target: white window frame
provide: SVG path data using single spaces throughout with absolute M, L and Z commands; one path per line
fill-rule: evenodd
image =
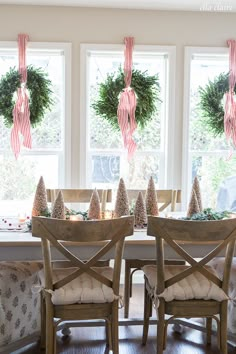
M 168 100 L 168 104 L 166 106 L 166 113 L 167 121 L 165 125 L 164 137 L 165 144 L 164 148 L 165 154 L 165 166 L 163 186 L 162 188 L 173 188 L 174 164 L 174 149 L 175 115 L 175 77 L 176 55 L 176 46 L 142 45 L 134 45 L 134 52 L 153 52 L 168 55 L 167 75 L 166 96 Z M 80 61 L 80 138 L 80 184 L 83 188 L 88 187 L 88 160 L 87 158 L 89 149 L 88 128 L 88 114 L 89 110 L 88 103 L 86 100 L 88 89 L 88 67 L 86 58 L 89 51 L 101 51 L 124 52 L 124 45 L 100 44 L 80 44 L 80 50 L 81 54 Z
M 64 70 L 63 74 L 64 78 L 64 89 L 65 103 L 63 109 L 63 115 L 62 138 L 62 153 L 58 153 L 59 159 L 59 169 L 58 182 L 60 186 L 70 187 L 71 183 L 71 43 L 58 42 L 28 42 L 27 51 L 35 51 L 39 50 L 45 53 L 51 53 L 60 51 L 63 53 L 64 61 Z M 0 49 L 8 50 L 17 54 L 18 49 L 18 45 L 16 41 L 0 41 Z M 45 152 L 45 151 L 36 150 L 36 151 L 27 150 L 20 153 L 23 155 L 45 155 L 50 154 L 50 151 Z
M 199 54 L 206 55 L 225 55 L 229 54 L 228 48 L 224 47 L 189 47 L 185 47 L 184 70 L 184 85 L 183 108 L 183 134 L 182 157 L 182 206 L 183 210 L 186 210 L 191 189 L 191 169 L 189 155 L 189 127 L 190 105 L 190 89 L 191 67 L 191 61 L 193 56 Z

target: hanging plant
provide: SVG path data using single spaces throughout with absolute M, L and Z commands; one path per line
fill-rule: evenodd
M 224 110 L 223 99 L 224 95 L 229 89 L 229 73 L 222 73 L 213 80 L 214 81 L 209 80 L 207 85 L 203 88 L 204 87 L 199 87 L 200 101 L 199 105 L 200 109 L 203 123 L 207 125 L 211 133 L 215 136 L 220 135 L 224 133 Z
M 135 113 L 135 119 L 138 125 L 142 128 L 144 128 L 148 122 L 152 119 L 154 114 L 157 110 L 157 100 L 160 100 L 160 88 L 158 75 L 148 76 L 147 71 L 143 72 L 139 70 L 132 70 L 132 81 L 131 86 L 134 90 L 137 96 L 137 105 Z M 123 70 L 120 67 L 116 73 L 108 74 L 104 82 L 99 84 L 98 92 L 98 98 L 91 104 L 97 116 L 99 116 L 107 120 L 115 130 L 120 130 L 117 117 L 117 111 L 119 100 L 119 96 L 125 85 Z
M 51 89 L 52 85 L 51 81 L 48 79 L 47 74 L 40 68 L 35 68 L 32 66 L 27 66 L 27 89 L 29 93 L 30 121 L 32 126 L 34 127 L 41 122 L 43 118 L 45 113 L 51 106 L 53 102 L 51 97 L 52 93 Z M 1 78 L 0 83 L 0 116 L 2 116 L 5 124 L 7 127 L 11 127 L 13 123 L 13 110 L 15 103 L 17 89 L 21 87 L 20 74 L 16 68 L 10 68 L 8 72 Z

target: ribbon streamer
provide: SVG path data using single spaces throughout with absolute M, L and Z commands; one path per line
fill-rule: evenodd
M 224 121 L 224 129 L 226 137 L 228 141 L 231 139 L 235 147 L 236 145 L 236 103 L 234 99 L 234 89 L 236 82 L 236 41 L 234 40 L 228 40 L 227 43 L 229 47 L 229 71 L 229 91 L 225 94 L 226 98 L 225 108 Z
M 134 132 L 137 127 L 137 124 L 135 118 L 135 112 L 137 103 L 136 100 L 136 96 L 134 91 L 131 87 L 132 73 L 132 58 L 134 42 L 134 37 L 125 37 L 125 49 L 124 53 L 125 57 L 124 65 L 125 87 L 123 91 L 121 92 L 119 102 L 117 113 L 118 119 L 118 123 L 120 127 L 123 139 L 124 145 L 128 152 L 128 160 L 130 161 L 136 149 L 136 144 L 132 136 Z
M 20 152 L 20 140 L 19 133 L 21 133 L 23 137 L 23 146 L 24 146 L 30 149 L 32 148 L 32 143 L 30 127 L 30 119 L 29 100 L 26 87 L 27 81 L 26 51 L 27 43 L 29 39 L 29 36 L 25 34 L 19 34 L 18 37 L 19 64 L 19 71 L 21 78 L 21 88 L 18 88 L 17 93 L 17 99 L 15 105 L 13 109 L 13 127 L 11 133 L 11 146 L 17 160 Z

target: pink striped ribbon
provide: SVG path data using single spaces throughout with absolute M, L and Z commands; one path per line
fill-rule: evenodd
M 21 76 L 21 88 L 18 88 L 17 93 L 17 99 L 15 105 L 13 109 L 13 127 L 11 133 L 11 143 L 12 149 L 17 160 L 20 152 L 20 140 L 19 133 L 21 133 L 23 137 L 23 146 L 31 149 L 32 145 L 31 133 L 30 128 L 30 119 L 29 100 L 26 89 L 27 79 L 26 53 L 26 48 L 29 36 L 25 34 L 19 34 L 18 37 L 19 63 L 19 72 Z
M 227 43 L 229 47 L 229 91 L 225 94 L 226 96 L 225 110 L 224 119 L 224 129 L 226 137 L 228 141 L 231 139 L 235 147 L 236 145 L 236 103 L 234 99 L 234 89 L 236 82 L 236 41 L 234 40 L 228 40 Z
M 136 149 L 136 144 L 132 136 L 134 132 L 137 127 L 137 124 L 135 119 L 136 101 L 136 96 L 134 90 L 130 87 L 132 78 L 132 58 L 134 42 L 134 37 L 125 37 L 125 49 L 124 53 L 125 59 L 124 64 L 125 86 L 124 90 L 121 92 L 119 102 L 117 113 L 118 118 L 118 122 L 120 127 L 123 139 L 124 145 L 128 152 L 128 160 L 130 161 Z

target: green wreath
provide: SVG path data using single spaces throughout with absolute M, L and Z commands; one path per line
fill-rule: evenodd
M 149 76 L 146 71 L 142 72 L 139 70 L 132 70 L 132 81 L 131 86 L 134 90 L 137 96 L 137 105 L 135 113 L 135 118 L 138 125 L 142 128 L 144 128 L 148 122 L 152 119 L 154 114 L 157 110 L 157 100 L 161 101 L 159 97 L 160 95 L 160 87 L 158 74 L 154 76 Z M 98 98 L 93 101 L 92 106 L 97 116 L 99 116 L 107 120 L 115 130 L 120 130 L 117 117 L 117 111 L 119 100 L 119 96 L 124 88 L 124 75 L 123 71 L 120 67 L 117 73 L 108 74 L 105 81 L 99 84 L 98 89 Z
M 51 98 L 52 91 L 51 88 L 52 84 L 50 80 L 47 78 L 47 74 L 40 68 L 35 68 L 32 66 L 27 66 L 27 88 L 29 92 L 30 121 L 33 127 L 34 127 L 41 122 L 43 118 L 45 113 L 51 106 L 53 102 Z M 15 98 L 17 90 L 21 86 L 20 75 L 16 68 L 10 68 L 10 70 L 1 78 L 0 83 L 0 116 L 3 116 L 4 123 L 7 127 L 11 127 L 13 123 L 13 110 L 15 103 Z
M 204 88 L 202 87 L 199 88 L 200 99 L 199 106 L 201 114 L 203 124 L 207 125 L 211 133 L 215 136 L 220 135 L 224 133 L 224 116 L 223 97 L 225 93 L 229 90 L 229 73 L 222 73 L 213 80 L 214 81 L 209 80 L 207 85 Z

